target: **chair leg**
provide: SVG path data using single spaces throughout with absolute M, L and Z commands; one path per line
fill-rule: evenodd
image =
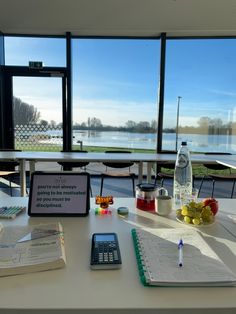
M 214 194 L 215 182 L 214 178 L 212 181 L 212 192 L 211 196 L 213 199 Z
M 134 198 L 135 196 L 135 178 L 136 177 L 132 176 L 132 181 L 133 193 Z
M 162 178 L 161 181 L 161 187 L 163 187 L 164 183 L 164 178 Z
M 200 192 L 203 184 L 204 178 L 205 180 L 205 174 L 202 178 L 199 188 L 199 194 L 198 194 L 200 197 Z
M 231 193 L 231 198 L 233 198 L 234 191 L 235 185 L 235 180 L 233 180 L 232 192 Z
M 104 179 L 103 175 L 101 175 L 101 179 L 100 192 L 100 196 L 102 196 L 103 187 L 103 183 Z
M 9 180 L 10 194 L 12 197 L 12 184 L 10 178 L 8 178 Z

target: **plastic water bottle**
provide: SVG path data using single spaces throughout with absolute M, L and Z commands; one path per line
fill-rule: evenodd
M 186 198 L 190 198 L 192 193 L 192 167 L 191 163 L 190 154 L 187 146 L 187 142 L 182 142 L 179 150 L 177 154 L 176 165 L 175 163 L 174 180 L 173 193 L 175 201 L 175 204 L 178 208 Z

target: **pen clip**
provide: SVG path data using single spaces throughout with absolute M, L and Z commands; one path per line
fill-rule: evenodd
M 180 239 L 178 245 L 178 247 L 179 249 L 183 247 L 184 243 L 183 245 L 183 241 L 184 240 Z
M 178 266 L 181 267 L 183 266 L 183 247 L 184 243 L 183 245 L 183 241 L 184 240 L 180 239 L 178 245 L 178 249 L 179 257 Z

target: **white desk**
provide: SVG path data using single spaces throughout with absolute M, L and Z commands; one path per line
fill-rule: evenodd
M 236 169 L 236 156 L 231 156 L 227 157 L 224 157 L 216 160 L 217 162 L 218 163 L 231 168 Z
M 140 183 L 142 182 L 143 172 L 143 163 L 145 162 L 148 164 L 147 169 L 147 181 L 150 182 L 151 180 L 151 169 L 152 165 L 156 160 L 156 154 L 132 153 L 111 154 L 107 153 L 85 153 L 87 154 L 76 152 L 12 152 L 9 151 L 5 152 L 0 152 L 0 160 L 18 160 L 20 163 L 20 171 L 21 193 L 22 196 L 25 196 L 26 187 L 25 166 L 26 161 L 30 161 L 30 172 L 35 171 L 35 162 L 56 162 L 60 161 L 69 162 L 81 161 L 96 162 L 105 162 L 109 161 L 122 163 L 131 162 L 137 163 L 139 168 L 138 173 L 138 179 Z
M 152 165 L 157 162 L 169 161 L 170 162 L 175 162 L 176 158 L 176 154 L 159 154 L 137 153 L 128 154 L 122 153 L 123 154 L 95 153 L 81 153 L 76 152 L 72 153 L 54 152 L 22 152 L 0 151 L 0 161 L 16 160 L 20 162 L 20 178 L 21 196 L 25 196 L 26 190 L 26 178 L 25 173 L 26 165 L 26 161 L 30 161 L 30 172 L 35 171 L 35 162 L 49 162 L 66 161 L 70 162 L 77 161 L 100 162 L 110 161 L 117 162 L 132 162 L 137 163 L 139 168 L 138 175 L 138 180 L 141 184 L 143 176 L 143 165 L 146 161 L 147 165 L 147 182 L 151 182 L 151 173 Z M 216 163 L 216 159 L 217 160 L 223 157 L 220 155 L 214 155 L 192 154 L 191 159 L 193 164 L 201 164 L 205 162 L 210 163 Z
M 140 282 L 130 230 L 135 227 L 175 227 L 184 228 L 185 226 L 174 220 L 161 217 L 135 209 L 134 199 L 115 199 L 115 206 L 128 205 L 131 211 L 126 219 L 120 218 L 115 213 L 109 217 L 95 216 L 92 209 L 89 217 L 81 218 L 29 218 L 25 215 L 19 216 L 13 221 L 1 221 L 7 224 L 34 224 L 52 221 L 62 221 L 65 233 L 65 244 L 67 260 L 67 266 L 63 269 L 1 278 L 0 293 L 0 314 L 45 313 L 55 313 L 59 314 L 80 313 L 90 314 L 95 313 L 112 313 L 117 314 L 121 313 L 130 314 L 134 313 L 157 314 L 169 313 L 185 314 L 193 313 L 236 314 L 236 287 L 193 288 L 145 287 Z M 89 266 L 91 238 L 92 232 L 114 232 L 118 234 L 123 264 L 121 269 L 117 270 L 92 271 Z M 235 224 L 228 222 L 227 226 L 235 235 L 228 233 L 223 226 L 217 223 L 211 226 L 202 228 L 203 235 L 207 237 L 207 241 L 231 269 L 236 273 L 236 236 Z M 222 212 L 235 213 L 236 200 L 228 199 L 226 200 L 219 200 L 221 221 L 225 221 Z M 27 198 L 7 198 L 1 200 L 1 205 L 19 204 L 27 204 Z M 93 200 L 90 207 L 94 205 Z

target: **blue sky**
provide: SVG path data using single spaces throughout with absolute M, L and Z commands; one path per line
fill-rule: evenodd
M 100 118 L 103 124 L 122 125 L 129 120 L 138 121 L 150 121 L 156 119 L 157 111 L 156 107 L 158 90 L 160 47 L 158 41 L 150 40 L 103 40 L 82 39 L 73 41 L 73 104 L 74 122 L 86 122 L 88 117 L 95 117 Z M 180 118 L 180 125 L 197 125 L 198 117 L 222 118 L 226 123 L 231 116 L 236 121 L 235 109 L 236 99 L 235 83 L 236 79 L 236 40 L 172 40 L 167 42 L 167 51 L 166 70 L 164 127 L 175 127 L 176 119 L 177 97 L 181 95 Z M 6 38 L 5 44 L 6 50 L 6 64 L 27 65 L 30 60 L 43 61 L 45 66 L 65 66 L 65 40 L 20 38 Z M 15 78 L 14 93 L 23 100 L 37 107 L 41 113 L 42 119 L 61 121 L 61 99 L 60 82 L 59 78 L 47 79 Z

